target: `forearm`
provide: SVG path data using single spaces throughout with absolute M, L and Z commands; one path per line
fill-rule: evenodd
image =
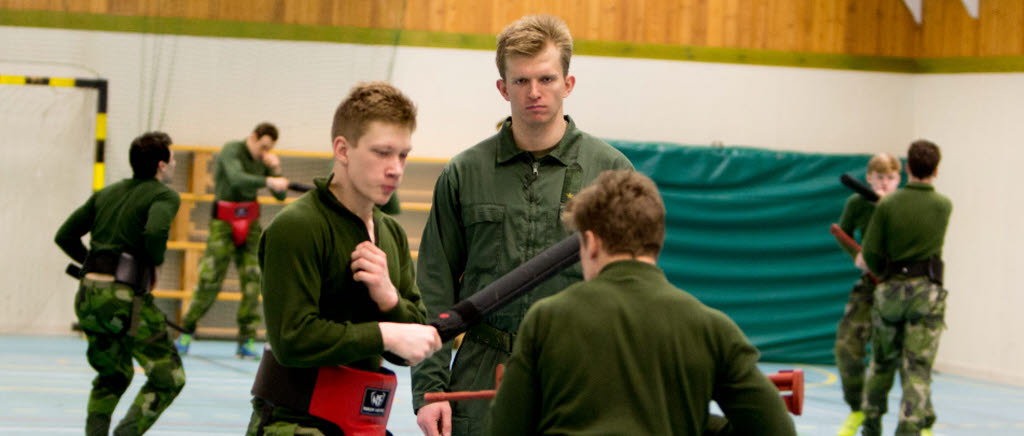
M 384 352 L 384 345 L 377 322 L 356 323 L 331 321 L 320 317 L 315 311 L 296 311 L 295 307 L 275 309 L 273 304 L 264 304 L 268 338 L 275 356 L 282 365 L 297 367 L 316 367 L 348 364 L 352 362 L 379 356 Z
M 449 390 L 450 376 L 449 365 L 452 355 L 452 343 L 446 343 L 440 350 L 411 369 L 413 401 L 413 410 L 418 410 L 424 405 L 423 394 L 431 392 L 444 392 Z

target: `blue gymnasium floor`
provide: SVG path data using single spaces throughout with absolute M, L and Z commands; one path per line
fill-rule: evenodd
M 94 373 L 85 360 L 86 341 L 76 336 L 14 336 L 0 336 L 0 435 L 43 434 L 48 435 L 83 434 L 86 402 Z M 232 341 L 196 341 L 189 356 L 184 357 L 187 380 L 184 390 L 147 435 L 243 435 L 250 415 L 249 392 L 258 362 L 236 360 Z M 945 436 L 989 435 L 994 436 L 1024 435 L 1024 388 L 1003 386 L 952 375 L 936 374 L 933 386 L 933 401 L 939 416 L 934 434 Z M 807 385 L 804 414 L 794 419 L 801 436 L 833 436 L 848 413 L 841 395 L 834 367 L 797 365 L 805 371 Z M 397 436 L 420 436 L 412 413 L 408 369 L 394 367 L 399 377 L 398 395 L 393 406 L 389 429 Z M 116 413 L 115 422 L 122 416 L 145 378 L 137 366 L 137 374 Z M 764 364 L 761 369 L 767 374 L 795 367 L 792 365 Z M 890 435 L 895 428 L 895 419 L 891 411 L 884 419 L 884 433 Z M 890 408 L 898 404 L 899 386 L 890 395 Z

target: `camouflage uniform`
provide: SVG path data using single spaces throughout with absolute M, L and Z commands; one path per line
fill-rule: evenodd
M 876 286 L 868 276 L 864 275 L 859 279 L 850 292 L 843 316 L 838 325 L 834 351 L 837 367 L 842 385 L 844 399 L 854 412 L 860 410 L 863 394 L 867 353 L 867 345 L 870 339 L 872 330 L 871 315 L 873 296 Z
M 210 230 L 206 248 L 199 264 L 199 281 L 192 296 L 192 303 L 183 320 L 183 327 L 188 331 L 194 331 L 200 318 L 212 307 L 221 288 L 228 267 L 233 256 L 238 271 L 242 296 L 237 315 L 239 330 L 238 343 L 243 344 L 255 337 L 259 320 L 260 270 L 257 257 L 258 241 L 262 230 L 258 220 L 252 221 L 244 244 L 235 247 L 230 223 L 213 217 L 210 223 Z M 214 170 L 214 187 L 216 201 L 248 202 L 257 201 L 257 191 L 266 186 L 266 178 L 280 174 L 252 155 L 244 140 L 227 142 L 218 155 Z M 284 200 L 288 192 L 270 192 L 277 200 Z
M 872 343 L 873 357 L 865 393 L 864 411 L 868 417 L 864 423 L 864 435 L 881 435 L 880 417 L 887 412 L 887 395 L 893 384 L 896 369 L 899 368 L 903 394 L 900 407 L 897 435 L 917 435 L 920 430 L 933 427 L 936 417 L 930 398 L 931 369 L 935 358 L 941 333 L 944 328 L 945 299 L 947 292 L 938 284 L 932 282 L 926 277 L 907 278 L 898 276 L 879 284 L 875 294 L 875 308 L 872 312 L 872 321 L 875 326 Z
M 866 275 L 862 275 L 850 292 L 843 316 L 838 324 L 834 352 L 837 368 L 839 373 L 845 400 L 853 412 L 861 410 L 867 353 L 867 347 L 871 332 L 871 308 L 875 283 Z M 853 238 L 857 233 L 863 235 L 876 206 L 858 194 L 852 194 L 847 200 L 839 222 L 840 228 Z M 858 254 L 854 249 L 839 244 L 853 259 Z
M 193 294 L 190 307 L 183 321 L 183 327 L 188 331 L 194 331 L 200 318 L 212 307 L 220 290 L 228 268 L 233 257 L 238 272 L 242 296 L 237 313 L 237 322 L 239 329 L 239 342 L 243 343 L 256 336 L 256 327 L 260 319 L 259 306 L 260 284 L 260 271 L 257 254 L 258 244 L 262 229 L 258 221 L 252 221 L 244 245 L 235 246 L 230 223 L 219 219 L 211 219 L 210 230 L 206 248 L 200 262 L 198 270 L 199 281 Z
M 948 198 L 936 192 L 931 184 L 912 180 L 909 184 L 880 200 L 863 237 L 863 258 L 868 267 L 882 278 L 874 293 L 874 308 L 872 312 L 872 340 L 873 354 L 866 381 L 862 409 L 864 413 L 863 436 L 881 435 L 881 417 L 887 410 L 887 396 L 894 380 L 895 370 L 899 368 L 903 391 L 896 435 L 918 435 L 921 430 L 932 428 L 936 417 L 930 398 L 931 371 L 944 323 L 946 289 L 941 288 L 942 274 L 932 267 L 932 260 L 941 259 L 944 238 L 952 211 L 952 203 Z M 919 265 L 927 261 L 930 273 L 937 272 L 933 278 L 911 270 L 910 265 Z
M 98 373 L 94 381 L 87 408 L 86 435 L 108 435 L 112 415 L 121 397 L 130 384 L 134 374 L 133 357 L 140 363 L 148 379 L 135 398 L 126 415 L 114 431 L 114 435 L 140 435 L 150 428 L 182 389 L 186 381 L 181 360 L 166 330 L 165 315 L 155 306 L 151 293 L 141 297 L 141 309 L 133 326 L 131 322 L 133 290 L 125 285 L 112 282 L 83 279 L 75 299 L 75 312 L 88 341 L 87 360 Z
M 102 276 L 87 275 L 81 280 L 75 301 L 75 311 L 88 342 L 87 359 L 98 374 L 94 381 L 87 408 L 86 435 L 108 435 L 113 411 L 134 376 L 133 358 L 139 362 L 148 378 L 126 415 L 115 430 L 114 435 L 136 435 L 144 433 L 171 403 L 184 386 L 185 377 L 180 358 L 166 331 L 165 316 L 154 304 L 152 294 L 137 295 L 129 285 L 115 283 L 109 274 L 106 280 L 94 280 Z M 89 258 L 130 254 L 143 265 L 154 266 L 163 264 L 170 225 L 181 203 L 178 194 L 154 178 L 138 179 L 121 180 L 95 193 L 64 222 L 58 231 L 55 240 L 62 250 L 89 270 Z M 86 249 L 80 238 L 90 233 L 90 248 Z M 133 303 L 136 311 L 133 318 Z

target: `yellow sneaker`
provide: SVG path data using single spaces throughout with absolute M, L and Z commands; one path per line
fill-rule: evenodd
M 859 410 L 851 413 L 850 414 L 840 428 L 837 436 L 854 436 L 865 419 L 865 414 Z
M 922 430 L 921 429 L 920 436 L 933 436 L 933 433 L 931 428 L 927 428 Z

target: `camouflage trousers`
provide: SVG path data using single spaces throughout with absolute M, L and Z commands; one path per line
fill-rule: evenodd
M 124 417 L 114 431 L 114 435 L 140 435 L 150 428 L 183 388 L 185 376 L 180 357 L 166 330 L 164 314 L 155 306 L 151 295 L 142 296 L 134 324 L 132 324 L 133 290 L 127 286 L 106 281 L 83 279 L 75 299 L 75 311 L 88 342 L 87 357 L 89 364 L 99 373 L 94 380 L 87 407 L 86 435 L 108 435 L 113 413 L 121 397 L 129 386 L 135 372 L 132 362 L 133 357 L 144 370 L 147 379 Z
M 872 329 L 871 318 L 871 312 L 873 297 L 876 285 L 867 275 L 863 275 L 856 283 L 850 292 L 843 316 L 838 325 L 834 351 L 836 363 L 842 385 L 844 399 L 853 411 L 860 411 L 862 402 L 868 343 Z
M 876 436 L 881 434 L 881 416 L 887 412 L 887 395 L 893 384 L 896 370 L 900 372 L 902 394 L 896 435 L 918 435 L 922 429 L 931 428 L 936 418 L 931 401 L 930 387 L 932 366 L 937 352 L 941 332 L 945 328 L 944 319 L 946 290 L 926 277 L 907 278 L 900 276 L 895 276 L 880 283 L 876 289 L 874 307 L 872 314 L 872 338 L 873 356 L 868 374 L 862 408 L 866 416 L 863 429 L 863 436 Z
M 205 315 L 215 302 L 220 291 L 230 263 L 234 259 L 240 282 L 241 297 L 236 318 L 239 330 L 238 342 L 243 343 L 256 336 L 256 327 L 260 320 L 259 305 L 260 285 L 260 270 L 257 254 L 259 239 L 262 231 L 259 222 L 253 222 L 250 226 L 245 243 L 239 246 L 234 245 L 231 223 L 218 219 L 212 219 L 206 248 L 200 261 L 198 271 L 199 281 L 192 296 L 192 301 L 183 321 L 183 328 L 188 331 L 194 331 L 200 318 Z
M 263 409 L 269 405 L 263 400 L 254 396 L 251 402 L 253 410 L 247 430 L 246 436 L 301 436 L 343 436 L 342 432 L 336 425 L 305 414 L 300 413 L 284 408 L 272 408 L 271 412 Z M 321 428 L 311 422 L 318 421 Z M 264 418 L 270 423 L 263 423 Z

